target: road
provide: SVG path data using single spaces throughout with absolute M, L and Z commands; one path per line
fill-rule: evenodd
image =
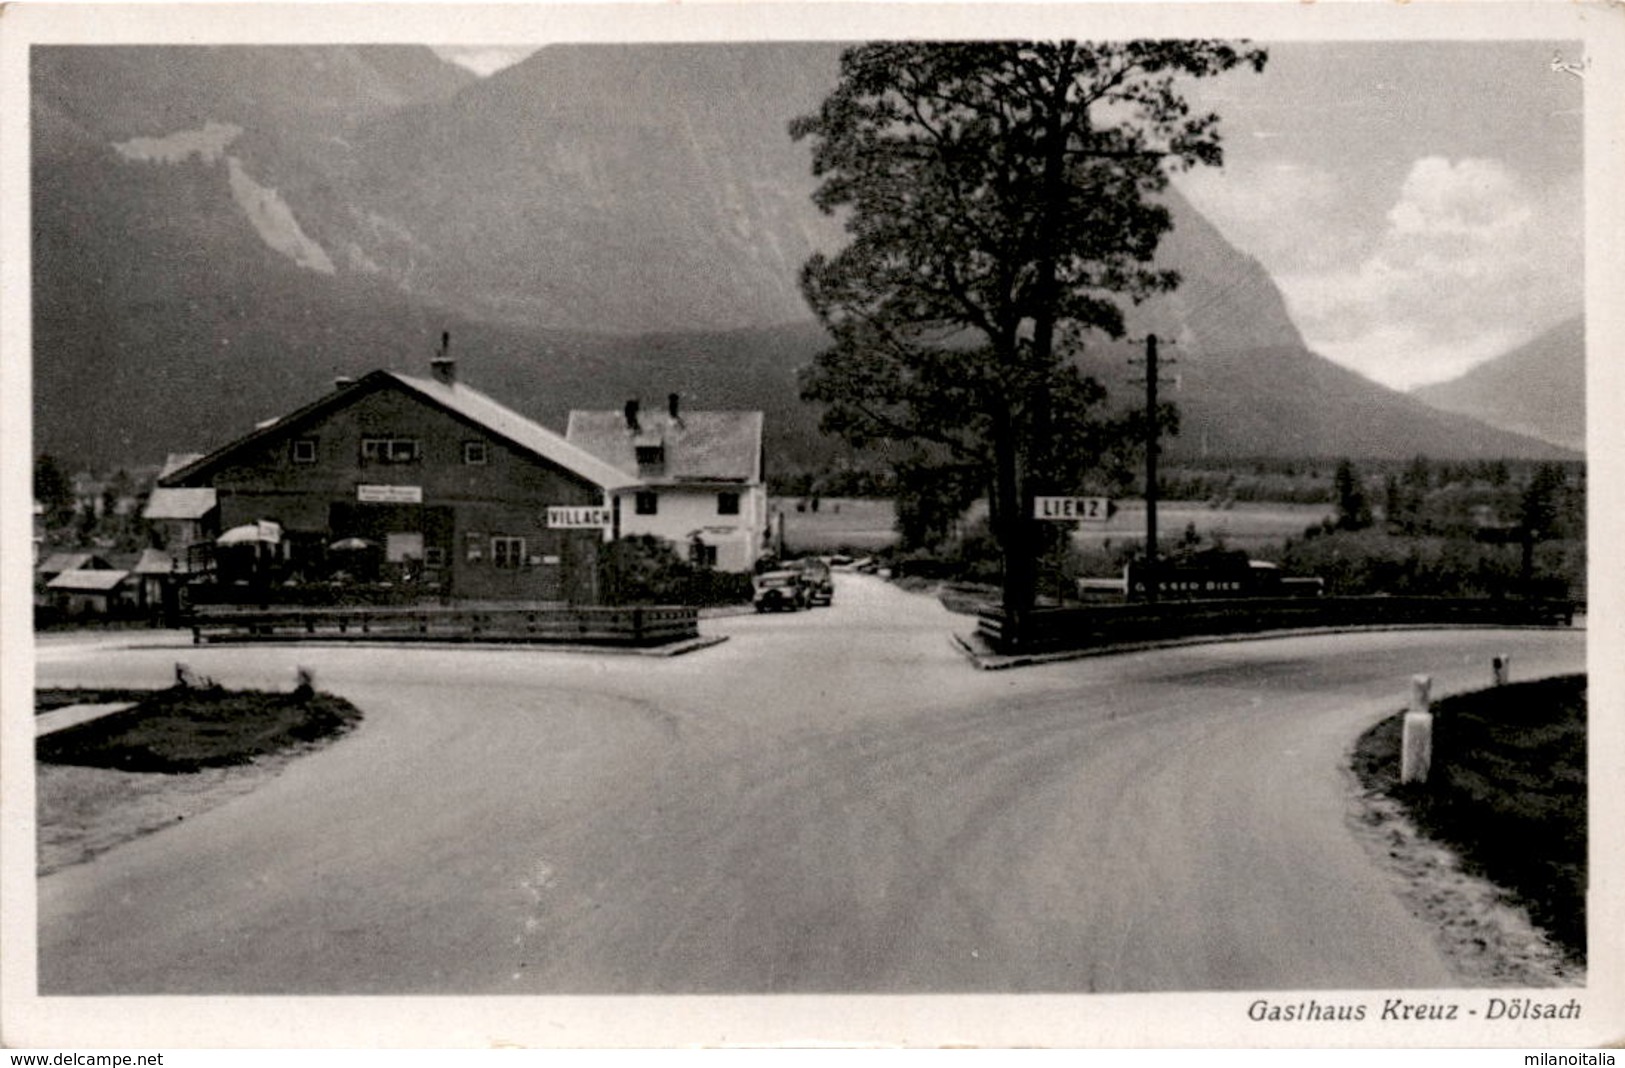
M 674 659 L 489 649 L 294 647 L 136 649 L 58 642 L 39 647 L 38 684 L 168 684 L 177 658 L 229 685 L 289 687 L 297 663 L 366 711 L 363 727 L 240 799 L 39 881 L 41 993 L 525 993 L 1050 992 L 1437 987 L 1456 983 L 1423 923 L 1410 916 L 1350 830 L 1343 754 L 1360 730 L 1401 705 L 1412 673 L 1431 673 L 1438 693 L 1486 684 L 1491 655 L 1509 651 L 1520 676 L 1584 669 L 1582 632 L 1422 631 L 1315 636 L 1186 647 L 997 672 L 975 672 L 951 647 L 947 635 L 970 622 L 871 577 L 841 574 L 831 609 L 707 622 L 731 641 Z

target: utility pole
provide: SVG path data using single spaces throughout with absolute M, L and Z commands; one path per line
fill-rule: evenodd
M 1147 601 L 1154 603 L 1158 601 L 1157 568 L 1157 466 L 1159 446 L 1158 409 L 1157 391 L 1158 385 L 1158 339 L 1154 333 L 1146 337 L 1146 482 L 1145 491 L 1147 543 L 1146 548 L 1145 583 Z

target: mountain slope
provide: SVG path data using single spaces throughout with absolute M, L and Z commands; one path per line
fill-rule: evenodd
M 449 329 L 468 381 L 557 428 L 567 410 L 683 392 L 690 407 L 751 407 L 767 411 L 770 461 L 779 470 L 827 463 L 843 447 L 816 434 L 817 411 L 799 401 L 795 375 L 824 342 L 797 292 L 797 269 L 814 248 L 838 246 L 841 228 L 811 205 L 807 152 L 784 133 L 789 117 L 811 109 L 833 82 L 837 49 L 826 45 L 553 47 L 487 81 L 476 81 L 421 49 L 39 49 L 35 55 L 33 191 L 36 426 L 38 447 L 93 466 L 155 462 L 167 452 L 210 448 L 325 391 L 334 376 L 381 367 L 420 371 L 441 331 Z M 1180 290 L 1128 311 L 1130 335 L 1175 338 L 1185 432 L 1172 447 L 1219 454 L 1537 456 L 1558 450 L 1427 409 L 1308 353 L 1268 273 L 1225 241 L 1187 202 L 1169 194 L 1176 225 L 1159 258 L 1185 275 Z M 1124 344 L 1090 343 L 1085 358 L 1123 405 L 1136 403 Z
M 800 266 L 815 249 L 835 246 L 842 230 L 811 206 L 810 154 L 786 134 L 790 118 L 813 109 L 835 80 L 838 47 L 760 44 L 552 46 L 442 104 L 406 110 L 372 126 L 360 137 L 360 183 L 377 193 L 376 210 L 404 222 L 437 253 L 421 284 L 455 300 L 556 328 L 610 332 L 730 329 L 811 318 L 796 286 Z
M 1521 347 L 1491 360 L 1450 381 L 1425 386 L 1413 391 L 1413 396 L 1438 409 L 1461 414 L 1504 429 L 1531 436 L 1572 449 L 1585 449 L 1585 322 L 1581 316 L 1558 325 Z

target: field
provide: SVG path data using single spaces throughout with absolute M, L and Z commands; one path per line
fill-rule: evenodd
M 857 554 L 872 553 L 892 544 L 897 539 L 894 531 L 895 507 L 890 499 L 824 498 L 819 500 L 817 511 L 813 511 L 807 498 L 773 497 L 769 499 L 769 510 L 776 532 L 779 515 L 783 515 L 786 552 L 788 556 L 842 552 Z
M 1217 536 L 1227 547 L 1253 552 L 1266 545 L 1278 545 L 1289 537 L 1301 536 L 1306 527 L 1317 524 L 1333 512 L 1327 505 L 1238 502 L 1228 508 L 1213 508 L 1202 502 L 1159 501 L 1157 512 L 1159 542 L 1179 538 L 1193 523 L 1198 534 L 1208 541 Z M 1117 514 L 1105 523 L 1080 524 L 1074 540 L 1082 547 L 1100 547 L 1145 540 L 1146 520 L 1144 502 L 1139 500 L 1119 501 Z
M 816 513 L 804 499 L 774 497 L 769 500 L 770 514 L 783 514 L 786 546 L 789 553 L 873 552 L 893 543 L 894 506 L 890 500 L 828 498 L 820 500 Z M 1158 503 L 1159 540 L 1178 539 L 1191 523 L 1206 540 L 1218 535 L 1228 547 L 1254 552 L 1265 545 L 1278 544 L 1332 514 L 1326 505 L 1239 502 L 1228 508 L 1213 508 L 1202 502 L 1170 501 Z M 1143 500 L 1119 501 L 1117 514 L 1105 523 L 1081 524 L 1076 539 L 1080 547 L 1095 548 L 1145 540 L 1145 513 Z M 986 514 L 983 506 L 972 510 L 971 519 Z

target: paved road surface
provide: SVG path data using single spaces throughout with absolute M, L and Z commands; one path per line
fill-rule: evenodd
M 946 636 L 969 621 L 868 577 L 841 574 L 832 609 L 707 622 L 730 642 L 674 660 L 521 651 L 272 647 L 133 650 L 52 641 L 39 649 L 39 684 L 168 683 L 176 658 L 231 685 L 289 686 L 298 662 L 367 711 L 361 729 L 241 799 L 39 882 L 42 993 L 490 993 L 1051 992 L 1444 986 L 1455 981 L 1430 939 L 1348 831 L 1343 752 L 1360 730 L 1400 705 L 1412 673 L 1431 672 L 1441 692 L 1484 684 L 1490 655 L 1509 650 L 1521 676 L 1583 668 L 1583 634 L 1533 631 L 1395 632 L 1215 644 L 982 674 L 957 657 Z

